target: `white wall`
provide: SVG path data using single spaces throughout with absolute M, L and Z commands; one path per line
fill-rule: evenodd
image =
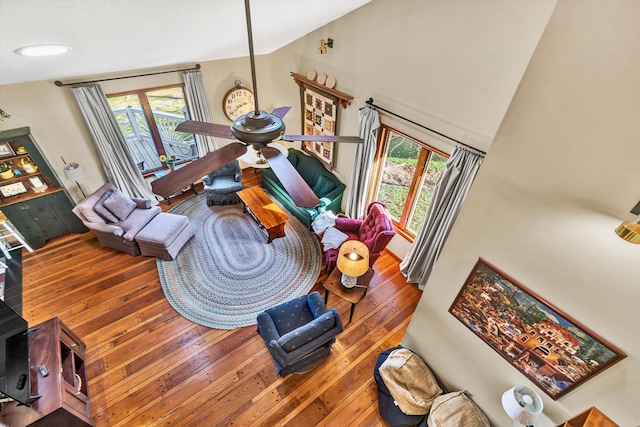
M 371 96 L 378 105 L 484 150 L 488 149 L 552 10 L 555 0 L 506 2 L 459 0 L 416 1 L 412 0 L 375 0 L 370 3 L 266 57 L 257 57 L 257 68 L 260 108 L 269 111 L 275 106 L 289 105 L 294 107 L 285 119 L 288 133 L 300 133 L 300 105 L 298 88 L 289 75 L 291 71 L 303 74 L 311 67 L 337 77 L 337 89 L 355 97 L 350 107 L 339 112 L 339 135 L 354 135 L 357 131 L 357 112 Z M 81 163 L 88 175 L 80 183 L 87 193 L 97 189 L 106 179 L 89 135 L 69 89 L 56 87 L 51 80 L 29 83 L 0 86 L 0 106 L 13 116 L 0 124 L 4 130 L 28 125 L 53 167 L 76 201 L 83 198 L 74 183 L 65 181 L 62 159 Z M 229 123 L 221 109 L 222 97 L 237 78 L 250 87 L 251 78 L 248 57 L 201 63 L 215 123 Z M 101 82 L 105 94 L 178 83 L 181 79 L 178 72 L 149 77 Z M 446 152 L 453 148 L 447 140 L 385 114 L 383 121 L 394 128 L 408 133 Z M 349 183 L 355 147 L 341 143 L 337 148 L 338 157 L 336 173 L 345 184 Z M 397 235 L 387 247 L 402 259 L 410 244 Z M 79 76 L 71 81 L 139 74 L 140 70 L 125 70 L 121 73 L 96 76 Z M 320 39 L 334 38 L 334 47 L 323 56 L 318 51 Z M 218 139 L 219 146 L 227 140 Z
M 311 68 L 337 77 L 336 89 L 353 96 L 352 105 L 339 111 L 339 135 L 356 135 L 358 111 L 370 97 L 380 106 L 447 135 L 484 150 L 488 150 L 556 1 L 453 1 L 375 0 L 274 53 L 272 59 L 274 100 L 281 97 L 283 102 L 296 100 L 289 121 L 294 123 L 296 132 L 300 131 L 300 113 L 298 88 L 288 74 L 292 71 L 304 75 Z M 452 143 L 432 133 L 383 113 L 383 123 L 405 132 L 446 152 L 452 152 Z M 337 174 L 345 184 L 349 185 L 355 147 L 348 144 L 338 144 Z M 407 253 L 409 243 L 397 235 L 387 247 L 401 259 Z M 334 47 L 322 56 L 319 52 L 320 39 L 334 39 Z
M 74 182 L 66 182 L 64 174 L 62 157 L 67 162 L 77 162 L 81 164 L 87 175 L 80 183 L 87 195 L 106 182 L 106 177 L 90 136 L 69 87 L 56 87 L 53 81 L 38 81 L 34 82 L 0 86 L 0 105 L 11 117 L 0 124 L 2 130 L 28 126 L 55 171 L 76 201 L 83 198 Z M 240 80 L 244 86 L 251 86 L 251 75 L 248 57 L 225 60 L 205 62 L 201 64 L 214 122 L 231 124 L 222 111 L 222 99 L 225 93 L 234 86 L 235 80 Z M 182 83 L 181 72 L 151 76 L 100 82 L 103 91 L 107 94 L 130 90 Z M 257 57 L 256 62 L 259 77 L 258 84 L 261 99 L 265 100 L 264 108 L 270 109 L 269 100 L 271 93 L 269 83 L 271 69 L 267 66 L 269 58 Z M 75 79 L 66 79 L 65 82 L 72 82 L 140 74 L 141 70 L 126 70 L 120 73 L 95 76 L 79 76 Z M 219 146 L 227 144 L 230 140 L 218 139 Z
M 613 231 L 640 198 L 640 168 L 638 162 L 638 140 L 640 125 L 640 1 L 575 1 L 560 0 L 544 33 L 441 256 L 424 291 L 403 343 L 423 355 L 451 389 L 468 389 L 497 426 L 511 426 L 500 405 L 500 394 L 516 384 L 530 385 L 544 397 L 545 414 L 557 424 L 594 405 L 622 426 L 640 426 L 640 334 L 637 329 L 640 288 L 640 246 L 621 241 Z M 621 349 L 629 356 L 554 402 L 447 312 L 478 257 L 484 258 L 563 311 Z

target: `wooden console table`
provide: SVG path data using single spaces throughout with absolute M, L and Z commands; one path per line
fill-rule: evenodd
M 592 407 L 566 422 L 561 426 L 566 427 L 619 427 L 619 425 L 614 422 L 595 407 Z
M 237 192 L 244 205 L 244 210 L 251 215 L 261 228 L 266 231 L 268 239 L 266 243 L 270 243 L 275 238 L 285 236 L 285 225 L 288 218 L 286 214 L 269 198 L 259 186 L 254 186 Z
M 40 396 L 32 401 L 29 407 L 11 402 L 4 407 L 0 420 L 11 427 L 22 427 L 26 426 L 37 427 L 57 426 L 74 427 L 89 427 L 94 426 L 91 415 L 85 367 L 84 342 L 56 317 L 29 329 L 30 376 L 31 396 Z M 39 365 L 44 365 L 49 372 L 44 377 L 38 370 Z

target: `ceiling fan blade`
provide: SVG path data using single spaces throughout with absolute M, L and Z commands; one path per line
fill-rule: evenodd
M 360 143 L 364 142 L 362 138 L 354 136 L 337 136 L 315 135 L 284 135 L 280 138 L 285 141 L 315 141 L 319 142 Z
M 275 115 L 281 118 L 282 118 L 288 113 L 291 108 L 292 107 L 286 106 L 282 106 L 284 107 L 278 107 L 273 110 L 271 114 Z
M 235 139 L 235 136 L 233 135 L 229 126 L 225 125 L 190 120 L 186 120 L 178 125 L 175 130 L 181 132 L 218 137 L 229 139 Z
M 313 208 L 320 204 L 320 200 L 283 154 L 275 148 L 271 147 L 262 147 L 261 152 L 284 187 L 287 192 L 295 203 L 297 205 L 302 207 Z
M 218 169 L 247 152 L 247 146 L 239 142 L 233 142 L 202 157 L 180 167 L 157 180 L 151 181 L 152 192 L 166 198 L 177 193 L 182 189 L 189 187 L 194 182 L 213 171 Z

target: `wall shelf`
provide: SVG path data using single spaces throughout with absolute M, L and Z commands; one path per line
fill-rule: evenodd
M 353 97 L 342 92 L 332 89 L 317 82 L 309 79 L 305 76 L 292 72 L 290 74 L 293 78 L 295 82 L 300 88 L 304 88 L 305 84 L 312 87 L 325 92 L 337 98 L 342 107 L 346 109 L 351 103 Z

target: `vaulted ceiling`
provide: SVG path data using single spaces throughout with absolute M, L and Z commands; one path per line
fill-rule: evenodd
M 241 0 L 0 0 L 0 85 L 41 80 L 51 80 L 128 70 L 139 70 L 180 65 L 191 65 L 195 62 L 248 56 L 248 46 L 244 4 Z M 251 5 L 252 25 L 255 51 L 257 55 L 270 53 L 372 0 L 252 0 Z M 52 43 L 70 45 L 73 51 L 53 57 L 23 57 L 13 52 L 20 47 Z

